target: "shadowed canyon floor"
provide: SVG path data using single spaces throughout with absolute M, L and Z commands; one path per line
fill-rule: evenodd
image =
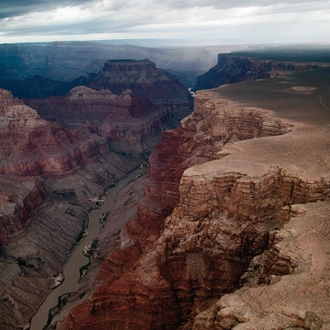
M 145 196 L 140 204 L 136 217 L 127 224 L 121 234 L 121 249 L 110 253 L 96 276 L 94 292 L 81 304 L 71 309 L 66 317 L 56 325 L 58 329 L 290 329 L 330 329 L 328 294 L 330 283 L 328 276 L 330 175 L 330 126 L 329 71 L 325 70 L 296 73 L 277 78 L 224 86 L 218 89 L 197 92 L 194 112 L 183 120 L 180 128 L 167 132 L 149 159 L 149 175 L 145 189 Z

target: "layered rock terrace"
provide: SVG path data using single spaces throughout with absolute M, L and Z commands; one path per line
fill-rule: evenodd
M 115 152 L 121 153 L 134 157 L 149 155 L 151 151 L 160 140 L 164 130 L 178 126 L 181 119 L 191 112 L 191 102 L 188 90 L 175 79 L 171 77 L 164 71 L 157 68 L 154 63 L 148 60 L 112 60 L 105 63 L 103 69 L 96 73 L 84 78 L 80 78 L 73 82 L 78 87 L 72 88 L 67 96 L 56 96 L 47 98 L 29 99 L 24 101 L 33 108 L 44 118 L 51 118 L 65 124 L 80 124 L 94 133 L 107 138 L 110 149 Z

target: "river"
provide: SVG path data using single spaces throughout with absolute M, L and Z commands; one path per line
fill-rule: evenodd
M 39 308 L 36 314 L 32 317 L 31 321 L 30 330 L 43 330 L 48 321 L 49 311 L 58 304 L 58 298 L 63 294 L 72 292 L 79 281 L 80 275 L 80 268 L 88 264 L 89 260 L 83 253 L 84 249 L 88 244 L 92 243 L 99 233 L 102 225 L 99 220 L 100 216 L 105 212 L 109 211 L 113 206 L 113 202 L 116 196 L 120 191 L 122 189 L 137 178 L 146 173 L 146 168 L 139 168 L 129 174 L 114 187 L 107 191 L 106 196 L 106 202 L 98 209 L 94 209 L 90 211 L 87 232 L 87 234 L 77 246 L 68 262 L 64 267 L 63 273 L 64 275 L 64 281 L 50 293 Z

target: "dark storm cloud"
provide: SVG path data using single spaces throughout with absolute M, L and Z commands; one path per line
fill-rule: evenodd
M 153 3 L 158 3 L 173 9 L 176 8 L 188 8 L 197 7 L 201 8 L 211 6 L 218 9 L 227 9 L 237 7 L 263 7 L 272 5 L 283 4 L 293 5 L 294 4 L 305 3 L 311 6 L 315 3 L 328 3 L 330 2 L 325 0 L 321 1 L 315 0 L 310 1 L 292 0 L 215 0 L 157 0 Z M 98 1 L 94 0 L 59 0 L 55 1 L 51 0 L 1 0 L 0 13 L 0 18 L 18 16 L 37 11 L 46 11 L 65 6 L 79 6 L 84 4 L 91 5 Z M 104 1 L 104 3 L 110 4 L 114 7 L 118 5 L 118 9 L 122 7 L 129 6 L 131 1 L 124 0 L 119 2 L 120 1 Z M 140 1 L 142 8 L 145 0 Z
M 59 0 L 55 1 L 45 0 L 1 0 L 0 11 L 0 19 L 8 17 L 19 16 L 32 12 L 41 11 L 51 10 L 58 7 L 63 6 L 67 6 L 80 5 L 86 3 L 90 3 L 93 1 L 87 0 Z

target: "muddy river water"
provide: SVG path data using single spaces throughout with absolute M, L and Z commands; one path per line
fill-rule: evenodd
M 109 211 L 113 205 L 113 202 L 117 194 L 127 185 L 146 172 L 146 168 L 140 168 L 130 173 L 113 188 L 109 190 L 106 195 L 106 202 L 98 209 L 92 210 L 89 214 L 89 221 L 87 230 L 87 234 L 81 242 L 77 246 L 68 262 L 65 266 L 63 271 L 64 277 L 63 283 L 54 289 L 47 297 L 31 320 L 30 330 L 43 330 L 47 324 L 49 311 L 57 305 L 60 296 L 66 293 L 72 292 L 75 288 L 80 277 L 80 268 L 84 266 L 89 262 L 88 258 L 84 256 L 83 252 L 85 247 L 92 242 L 98 235 L 101 228 L 101 224 L 99 220 L 100 216 L 105 212 Z

